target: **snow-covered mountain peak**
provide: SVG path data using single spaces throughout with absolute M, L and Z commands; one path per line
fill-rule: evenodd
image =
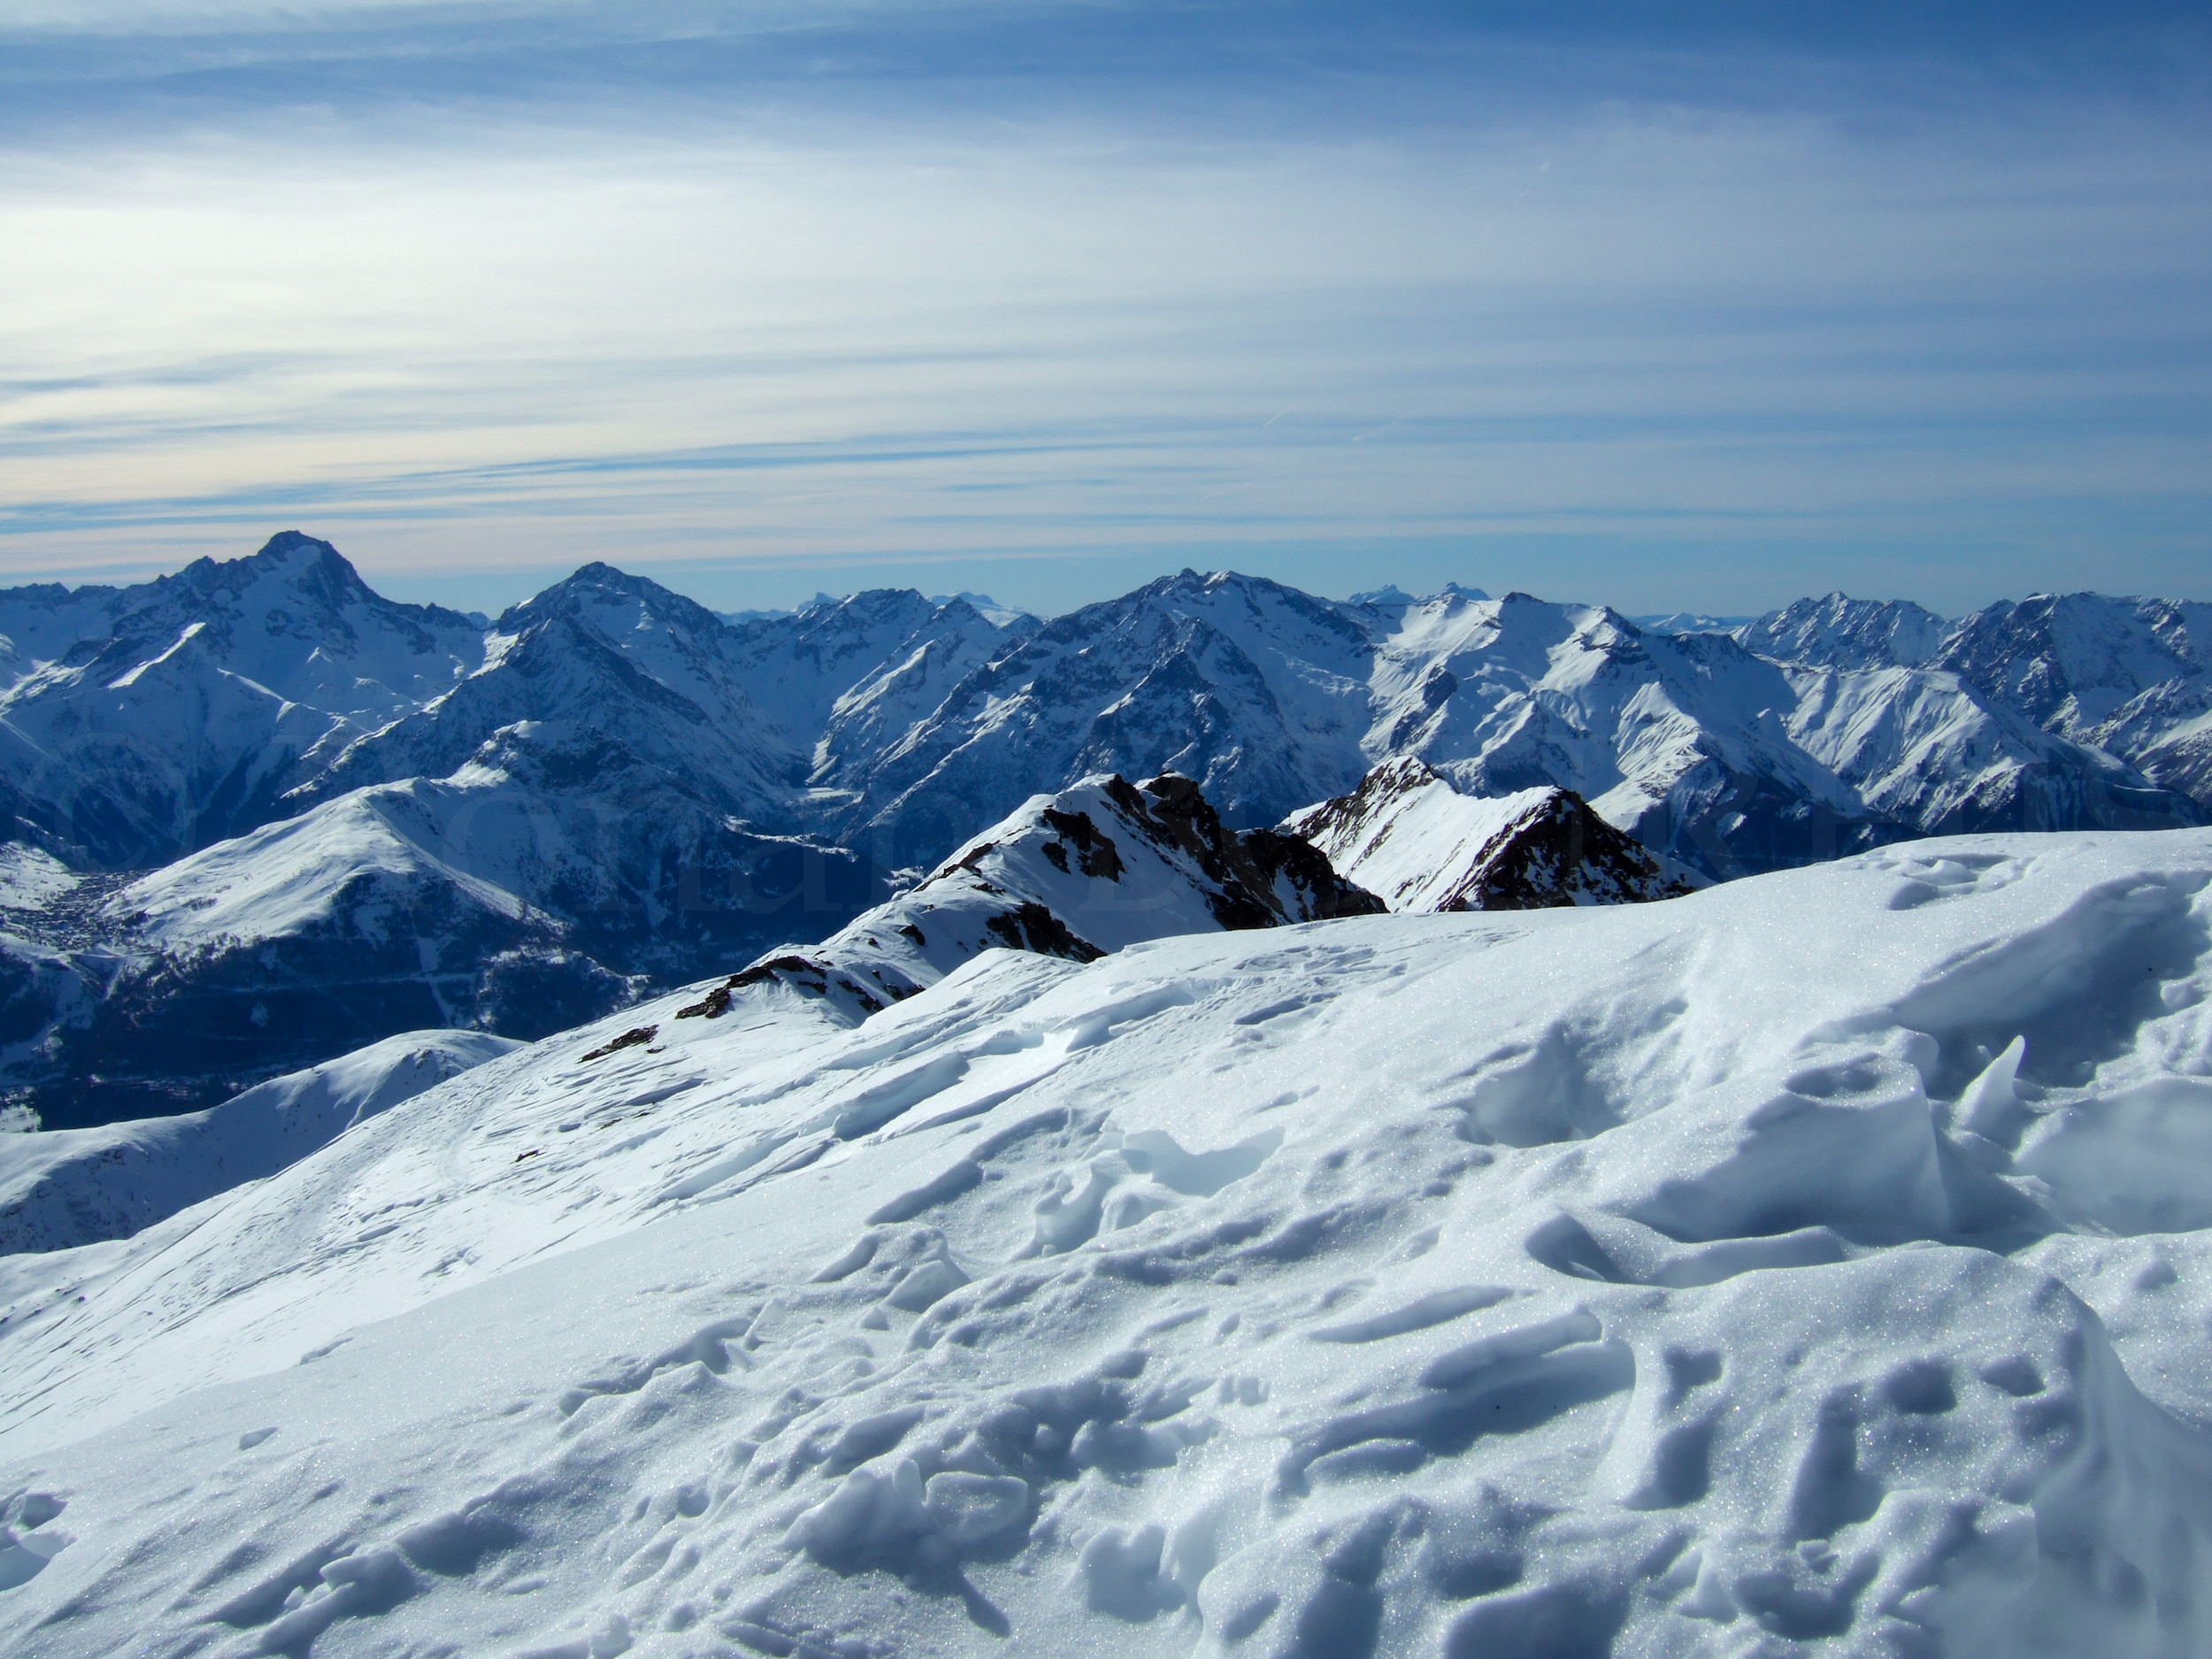
M 1345 603 L 1355 606 L 1394 610 L 1438 600 L 1484 601 L 1491 597 L 1483 589 L 1447 581 L 1437 592 L 1425 595 L 1410 595 L 1393 583 L 1386 583 L 1380 588 L 1352 594 Z
M 630 573 L 601 561 L 580 566 L 568 577 L 504 611 L 495 626 L 502 634 L 520 634 L 557 616 L 580 619 L 616 641 L 626 642 L 628 635 L 657 628 L 703 641 L 717 641 L 729 626 L 706 608 L 649 579 Z
M 896 742 L 863 754 L 840 749 L 816 777 L 849 789 L 850 814 L 838 833 L 884 840 L 895 864 L 933 862 L 996 819 L 1012 795 L 1048 793 L 1091 772 L 1147 776 L 1174 770 L 1194 778 L 1231 823 L 1272 823 L 1294 806 L 1349 785 L 1366 769 L 1357 746 L 1364 720 L 1348 718 L 1364 697 L 1372 650 L 1365 613 L 1256 577 L 1186 571 L 1059 618 L 996 651 L 941 692 Z
M 479 631 L 468 617 L 440 607 L 403 604 L 377 595 L 330 543 L 295 532 L 277 535 L 253 556 L 228 561 L 202 558 L 176 574 L 111 593 L 100 620 L 106 637 L 82 641 L 101 663 L 157 655 L 187 632 L 197 632 L 227 667 L 294 699 L 345 714 L 372 714 L 399 707 L 430 687 L 450 682 L 457 664 L 474 660 Z
M 987 595 L 964 590 L 956 594 L 931 595 L 931 603 L 941 607 L 960 602 L 999 628 L 1033 627 L 1040 625 L 1040 619 L 1017 607 L 1004 604 Z
M 717 614 L 649 579 L 595 562 L 503 614 L 495 626 L 495 637 L 517 636 L 517 643 L 502 650 L 500 668 L 518 674 L 546 676 L 559 683 L 580 676 L 625 687 L 601 694 L 616 706 L 641 699 L 651 699 L 699 724 L 711 723 L 749 744 L 762 721 L 749 695 L 736 656 L 737 633 Z M 588 699 L 558 707 L 541 695 L 538 709 L 592 723 L 595 710 Z M 658 694 L 670 693 L 688 708 L 680 710 Z M 769 771 L 788 770 L 786 764 L 769 763 Z
M 1786 664 L 1845 669 L 1922 665 L 1931 661 L 1943 643 L 1948 626 L 1943 618 L 1909 601 L 1876 602 L 1853 599 L 1838 590 L 1820 598 L 1803 598 L 1736 629 L 1733 636 L 1756 655 Z
M 1588 607 L 1569 607 L 1570 613 L 1577 617 L 1576 633 L 1590 648 L 1609 653 L 1641 652 L 1647 634 L 1632 618 L 1606 604 Z
M 249 557 L 223 562 L 203 558 L 179 573 L 127 588 L 83 589 L 58 600 L 42 589 L 0 593 L 0 629 L 14 645 L 13 682 L 0 690 L 0 780 L 23 800 L 18 811 L 111 868 L 155 864 L 266 819 L 305 756 L 329 753 L 449 690 L 482 662 L 483 634 L 467 617 L 437 608 L 400 604 L 378 596 L 328 542 L 287 532 Z
M 121 590 L 112 609 L 119 636 L 149 637 L 198 621 L 211 629 L 226 649 L 250 659 L 231 664 L 250 672 L 251 661 L 287 663 L 296 654 L 280 646 L 264 654 L 252 645 L 256 634 L 305 645 L 308 655 L 338 658 L 373 670 L 417 655 L 451 652 L 469 656 L 468 638 L 480 632 L 471 618 L 441 606 L 403 604 L 376 593 L 330 542 L 291 530 L 273 536 L 254 555 L 227 562 L 203 557 L 173 576 L 158 577 L 142 588 Z M 337 687 L 324 685 L 326 701 Z
M 281 589 L 296 597 L 311 601 L 319 609 L 336 611 L 350 604 L 381 601 L 332 543 L 295 530 L 274 534 L 254 554 L 228 561 L 203 556 L 173 575 L 155 577 L 150 586 L 156 595 L 184 591 L 204 601 L 238 602 L 258 590 Z
M 1386 607 L 1396 608 L 1417 603 L 1417 596 L 1406 592 L 1393 583 L 1386 583 L 1378 588 L 1356 592 L 1348 595 L 1346 603 L 1356 606 L 1380 608 Z
M 818 784 L 834 780 L 847 744 L 866 745 L 869 753 L 902 736 L 911 725 L 931 712 L 951 685 L 1035 625 L 1025 616 L 1003 623 L 987 617 L 962 597 L 939 603 L 912 589 L 883 588 L 816 603 L 791 618 L 759 619 L 741 627 L 732 654 L 764 717 L 793 749 L 810 757 Z
M 1311 842 L 1346 879 L 1380 895 L 1393 911 L 1438 912 L 1646 902 L 1680 895 L 1709 883 L 1680 865 L 1658 858 L 1607 824 L 1572 792 L 1542 786 L 1489 800 L 1470 798 L 1414 757 L 1402 757 L 1373 768 L 1353 794 L 1310 807 L 1285 820 L 1284 830 Z
M 1727 633 L 1755 619 L 1742 616 L 1726 616 L 1686 611 L 1664 613 L 1640 615 L 1631 618 L 1647 634 L 1676 634 L 1696 633 Z
M 2012 707 L 2032 720 L 2073 735 L 2085 733 L 2141 693 L 2165 682 L 2193 678 L 2212 669 L 2212 604 L 2085 594 L 2035 596 L 2014 604 L 1995 604 L 1959 622 L 1931 664 L 1957 673 L 1986 696 Z
M 919 884 L 858 918 L 818 946 L 780 949 L 728 981 L 732 991 L 770 976 L 865 1013 L 913 995 L 989 949 L 1016 949 L 1083 962 L 1136 943 L 1183 933 L 1257 928 L 1381 910 L 1382 901 L 1340 876 L 1320 853 L 1291 833 L 1228 830 L 1194 780 L 1170 772 L 1135 785 L 1113 773 L 1094 776 L 1049 795 L 1040 795 L 956 850 Z
M 1358 649 L 1365 642 L 1365 628 L 1343 606 L 1268 579 L 1230 571 L 1201 573 L 1187 568 L 1173 576 L 1163 578 L 1112 604 L 1125 605 L 1141 615 L 1148 607 L 1179 617 L 1202 620 L 1247 647 L 1258 642 L 1265 649 L 1294 650 L 1317 641 L 1327 641 L 1331 649 Z

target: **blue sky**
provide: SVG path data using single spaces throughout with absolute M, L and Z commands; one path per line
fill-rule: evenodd
M 1456 581 L 1653 610 L 1747 612 L 1834 586 L 1955 611 L 2042 587 L 2212 596 L 2212 147 L 2207 30 L 2183 7 L 1532 5 L 791 4 L 227 4 L 211 0 L 16 0 L 0 37 L 0 580 L 117 580 L 249 549 L 279 527 L 328 534 L 387 592 L 494 609 L 594 557 L 646 572 L 726 609 L 884 583 L 979 590 L 1051 612 L 1187 565 L 1256 571 L 1324 592 Z

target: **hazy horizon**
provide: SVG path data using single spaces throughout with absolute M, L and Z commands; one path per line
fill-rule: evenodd
M 892 578 L 842 587 L 821 588 L 776 603 L 758 602 L 743 587 L 756 572 L 712 567 L 629 567 L 616 560 L 587 559 L 525 589 L 510 588 L 488 603 L 461 603 L 430 590 L 449 584 L 422 580 L 419 572 L 385 578 L 361 567 L 344 547 L 311 532 L 286 530 L 333 546 L 382 597 L 402 603 L 435 604 L 495 618 L 506 609 L 535 597 L 592 564 L 602 563 L 651 580 L 723 616 L 795 614 L 820 601 L 840 602 L 868 590 L 911 590 L 940 601 L 957 597 L 979 599 L 1048 621 L 1092 604 L 1120 598 L 1142 588 L 1179 574 L 1265 578 L 1337 602 L 1397 588 L 1409 600 L 1433 600 L 1453 586 L 1494 601 L 1517 592 L 1568 608 L 1607 606 L 1635 621 L 1656 621 L 1687 615 L 1732 625 L 1755 621 L 1795 600 L 1826 598 L 1843 589 L 1808 590 L 1756 611 L 1725 612 L 1691 605 L 1630 610 L 1601 595 L 1509 588 L 1453 577 L 1414 588 L 1387 574 L 1348 586 L 1305 587 L 1281 577 L 1231 566 L 1161 565 L 1116 588 L 1087 593 L 1048 609 L 972 585 Z M 2118 595 L 2106 589 L 2078 586 L 2065 589 L 2025 589 L 2001 599 L 2022 601 L 2055 592 L 2089 593 L 2120 598 L 2177 598 L 2177 595 Z M 1848 592 L 1853 600 L 1920 603 L 1910 595 Z M 67 588 L 127 585 L 65 576 L 54 579 Z M 236 553 L 213 552 L 198 556 L 222 563 L 255 556 L 257 548 Z M 1008 564 L 971 566 L 1007 575 L 1019 567 Z M 906 574 L 924 579 L 943 566 L 923 566 Z M 179 573 L 180 564 L 132 580 Z M 458 580 L 473 586 L 492 579 L 474 575 Z M 1969 613 L 1934 612 L 1947 622 Z

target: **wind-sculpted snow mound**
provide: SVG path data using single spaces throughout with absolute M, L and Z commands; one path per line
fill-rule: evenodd
M 2212 1241 L 2212 833 L 1938 841 L 1647 905 L 1353 919 L 1133 944 L 1095 961 L 992 949 L 856 1027 L 791 986 L 764 983 L 719 1019 L 679 1018 L 675 996 L 482 1065 L 374 1118 L 281 1174 L 118 1242 L 7 1262 L 0 1360 L 9 1653 L 919 1654 L 1403 1655 L 2175 1655 L 2212 1652 L 2212 1381 L 2201 1362 Z

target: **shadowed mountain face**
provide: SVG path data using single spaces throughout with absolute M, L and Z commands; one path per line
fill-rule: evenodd
M 105 869 L 148 868 L 288 813 L 282 793 L 329 763 L 348 743 L 445 695 L 483 664 L 483 631 L 459 612 L 392 603 L 373 593 L 330 544 L 288 532 L 250 558 L 222 564 L 204 558 L 176 575 L 128 588 L 38 587 L 1 593 L 0 781 L 18 815 L 74 851 L 76 863 Z
M 1253 831 L 1356 789 L 1378 764 L 1417 761 L 1463 799 L 1570 791 L 1585 845 L 1602 828 L 1706 879 L 1806 863 L 1931 832 L 2168 826 L 2200 821 L 2212 795 L 2203 606 L 2042 596 L 1946 625 L 1913 607 L 1829 596 L 1725 633 L 1643 630 L 1612 611 L 1461 589 L 1332 602 L 1255 577 L 1185 572 L 1045 624 L 972 600 L 879 589 L 785 615 L 724 618 L 649 580 L 594 564 L 492 621 L 380 598 L 329 544 L 288 532 L 254 555 L 131 588 L 0 592 L 0 803 L 12 816 L 12 862 L 0 873 L 0 1075 L 58 1122 L 206 1104 L 234 1087 L 406 1029 L 462 1025 L 528 1038 L 839 929 L 1024 803 L 1096 774 L 1186 776 L 1229 831 Z

